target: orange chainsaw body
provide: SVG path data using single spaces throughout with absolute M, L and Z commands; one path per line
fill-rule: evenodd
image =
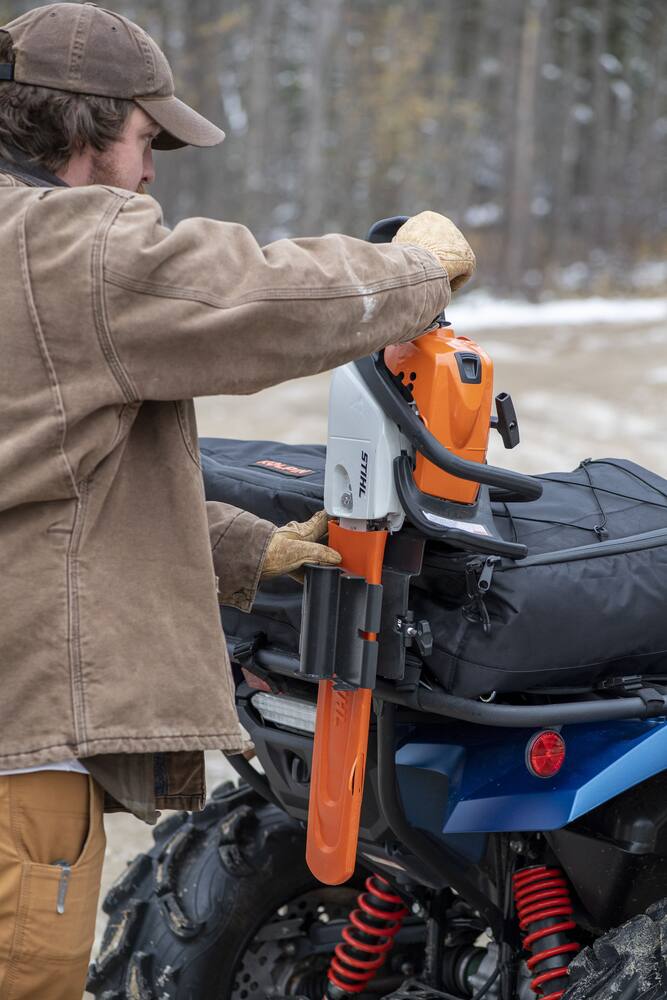
M 420 416 L 427 428 L 448 450 L 463 459 L 483 463 L 487 455 L 493 392 L 493 363 L 487 354 L 474 342 L 464 337 L 457 337 L 452 330 L 441 328 L 411 342 L 387 347 L 385 351 L 385 362 L 394 375 L 400 375 L 404 385 L 410 385 Z M 421 491 L 439 498 L 466 504 L 475 503 L 479 489 L 478 484 L 454 477 L 438 468 L 419 454 L 416 461 L 415 482 Z

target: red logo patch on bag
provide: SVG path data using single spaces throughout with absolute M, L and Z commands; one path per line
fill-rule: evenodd
M 300 467 L 284 463 L 277 460 L 269 459 L 262 459 L 251 464 L 275 472 L 282 475 L 293 477 L 303 477 L 312 474 L 314 470 Z

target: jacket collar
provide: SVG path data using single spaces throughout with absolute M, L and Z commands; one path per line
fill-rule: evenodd
M 60 178 L 52 174 L 40 166 L 30 162 L 19 150 L 9 146 L 9 153 L 13 156 L 11 160 L 0 157 L 0 173 L 6 173 L 31 186 L 40 187 L 70 187 L 67 183 Z

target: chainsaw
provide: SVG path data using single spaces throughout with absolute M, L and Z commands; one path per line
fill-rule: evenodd
M 301 644 L 301 673 L 319 680 L 308 824 L 307 861 L 312 873 L 325 884 L 340 884 L 354 872 L 364 780 L 369 724 L 381 629 L 406 646 L 414 642 L 424 653 L 431 641 L 427 625 L 405 619 L 382 622 L 383 572 L 388 541 L 408 525 L 420 539 L 434 538 L 477 553 L 519 559 L 527 554 L 523 545 L 500 538 L 493 525 L 491 499 L 532 500 L 540 497 L 543 487 L 536 479 L 485 464 L 490 431 L 495 426 L 508 449 L 519 443 L 518 421 L 510 395 L 501 392 L 493 399 L 493 363 L 483 349 L 469 338 L 456 335 L 443 312 L 422 336 L 335 370 L 331 381 L 325 483 L 325 507 L 330 517 L 329 544 L 342 555 L 342 568 L 309 567 L 306 576 Z M 388 243 L 407 218 L 395 217 L 377 222 L 368 233 L 370 242 Z

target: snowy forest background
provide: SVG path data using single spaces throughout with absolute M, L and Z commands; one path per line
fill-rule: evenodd
M 264 243 L 282 236 L 317 235 L 333 229 L 362 237 L 373 220 L 392 214 L 412 214 L 426 207 L 449 215 L 463 228 L 478 254 L 478 285 L 500 294 L 519 293 L 535 298 L 544 290 L 567 294 L 661 293 L 667 285 L 667 0 L 254 0 L 115 0 L 114 7 L 145 26 L 165 50 L 175 71 L 178 94 L 227 130 L 227 141 L 218 149 L 158 154 L 159 176 L 153 190 L 171 223 L 193 213 L 242 222 Z M 35 2 L 0 2 L 2 22 L 33 6 Z

